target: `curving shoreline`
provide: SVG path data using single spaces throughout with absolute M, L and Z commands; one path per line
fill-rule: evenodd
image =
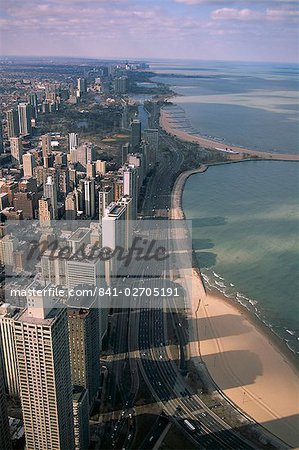
M 200 358 L 204 362 L 211 376 L 215 382 L 228 398 L 249 416 L 257 422 L 262 424 L 266 429 L 293 447 L 299 447 L 299 434 L 298 427 L 299 403 L 296 397 L 299 381 L 299 375 L 286 349 L 282 347 L 271 331 L 252 317 L 250 313 L 218 292 L 207 291 L 202 278 L 199 267 L 194 267 L 192 279 L 192 296 L 189 321 L 190 325 L 190 334 L 194 336 L 189 345 L 190 356 L 194 362 Z M 191 175 L 204 172 L 208 166 L 201 166 L 200 168 L 184 172 L 177 178 L 172 192 L 171 219 L 184 219 L 185 215 L 182 206 L 182 194 L 185 183 Z
M 162 107 L 160 111 L 160 126 L 163 128 L 165 132 L 182 140 L 188 142 L 198 144 L 203 147 L 215 150 L 222 153 L 221 148 L 231 160 L 240 160 L 240 157 L 248 156 L 254 158 L 273 160 L 295 161 L 299 161 L 299 155 L 291 154 L 272 153 L 243 148 L 243 147 L 234 146 L 215 141 L 211 139 L 205 138 L 199 135 L 194 135 L 177 128 L 177 124 L 171 121 L 171 115 Z M 224 151 L 228 148 L 237 153 L 227 153 Z

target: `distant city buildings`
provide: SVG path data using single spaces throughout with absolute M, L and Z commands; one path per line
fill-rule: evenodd
M 118 94 L 125 94 L 128 90 L 128 77 L 124 76 L 120 77 L 119 77 L 114 80 L 114 92 Z

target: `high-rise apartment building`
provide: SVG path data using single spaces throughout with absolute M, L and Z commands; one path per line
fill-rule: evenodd
M 44 134 L 46 135 L 42 135 L 42 154 L 43 158 L 47 157 L 48 154 L 51 153 L 51 136 L 48 134 Z
M 18 106 L 19 127 L 20 134 L 23 136 L 30 136 L 32 130 L 31 125 L 32 111 L 31 107 L 32 106 L 27 103 L 20 103 Z
M 16 351 L 15 347 L 14 330 L 14 322 L 19 313 L 19 310 L 6 303 L 0 306 L 0 358 L 3 362 L 2 366 L 4 374 L 4 381 L 5 389 L 8 395 L 15 397 L 19 397 L 19 389 L 17 367 Z
M 84 180 L 84 184 L 85 204 L 85 215 L 88 217 L 93 218 L 95 214 L 95 182 L 94 178 L 90 178 L 92 179 L 88 179 Z
M 73 406 L 74 426 L 75 448 L 77 450 L 85 450 L 89 448 L 89 442 L 90 438 L 89 429 L 89 409 L 88 392 L 85 388 L 81 386 L 75 385 L 73 388 Z
M 33 175 L 33 170 L 35 166 L 35 160 L 32 154 L 31 153 L 27 153 L 23 155 L 23 168 L 24 176 L 32 177 Z
M 84 78 L 78 78 L 77 81 L 77 91 L 79 94 L 79 96 L 87 92 L 87 80 Z
M 106 208 L 107 208 L 109 204 L 113 202 L 113 186 L 109 185 L 105 185 L 98 190 L 99 198 L 99 220 L 101 221 L 104 216 L 106 213 Z
M 45 184 L 44 185 L 44 197 L 50 200 L 51 208 L 51 219 L 57 219 L 58 214 L 57 199 L 57 187 L 55 177 L 49 176 L 48 176 Z
M 0 449 L 9 450 L 12 448 L 10 434 L 8 415 L 7 408 L 6 399 L 6 395 L 4 385 L 2 366 L 2 362 L 0 357 Z
M 10 138 L 10 146 L 12 162 L 15 164 L 21 165 L 23 162 L 23 151 L 22 138 L 20 137 L 14 137 Z
M 69 150 L 70 150 L 78 148 L 79 144 L 79 138 L 77 133 L 69 133 Z
M 123 176 L 123 194 L 132 198 L 132 220 L 136 220 L 137 218 L 138 195 L 138 175 L 137 170 L 135 167 L 131 166 L 126 166 L 124 167 Z
M 88 389 L 90 407 L 92 407 L 96 398 L 97 392 L 99 388 L 100 374 L 100 340 L 99 317 L 99 310 L 98 305 L 93 305 L 89 308 L 80 307 L 76 308 L 69 308 L 67 313 L 68 317 L 70 356 L 72 376 L 72 381 L 74 385 L 79 385 Z
M 94 161 L 94 145 L 91 143 L 85 143 L 81 145 L 76 149 L 76 154 L 72 152 L 72 162 L 76 163 L 79 165 L 79 169 L 82 170 L 86 170 L 87 164 L 89 161 L 92 162 Z M 74 157 L 76 157 L 76 160 L 73 160 Z
M 53 308 L 51 301 L 47 294 L 27 296 L 28 306 L 18 317 L 14 324 L 15 330 L 15 340 L 17 359 L 21 402 L 23 414 L 26 443 L 26 449 L 33 450 L 74 449 L 74 433 L 71 371 L 70 366 L 68 328 L 66 310 L 62 308 Z M 28 288 L 37 291 L 47 289 L 51 286 L 41 285 L 35 280 Z
M 14 137 L 18 137 L 20 133 L 19 130 L 19 122 L 18 113 L 17 109 L 11 109 L 6 112 L 7 128 L 8 138 Z
M 51 224 L 51 220 L 52 216 L 53 216 L 51 203 L 49 198 L 42 197 L 39 201 L 38 205 L 38 214 L 40 226 L 45 227 L 49 227 Z
M 96 162 L 96 173 L 100 175 L 105 175 L 106 173 L 106 161 L 98 160 Z
M 134 119 L 131 123 L 131 142 L 132 150 L 134 151 L 138 151 L 141 141 L 141 124 L 140 120 L 136 119 Z
M 7 234 L 1 238 L 0 243 L 0 263 L 8 267 L 13 267 L 14 265 L 14 254 L 18 244 L 18 242 L 17 238 L 10 234 Z
M 24 219 L 28 219 L 31 220 L 35 218 L 35 209 L 36 211 L 38 206 L 37 199 L 37 194 L 33 192 L 18 192 L 14 194 L 14 196 L 13 203 L 16 210 L 22 210 Z
M 119 77 L 114 80 L 114 92 L 119 94 L 123 94 L 127 92 L 128 90 L 128 77 L 124 76 L 120 77 Z
M 75 220 L 77 216 L 76 197 L 74 193 L 75 192 L 71 192 L 66 196 L 65 205 L 65 216 L 66 220 Z

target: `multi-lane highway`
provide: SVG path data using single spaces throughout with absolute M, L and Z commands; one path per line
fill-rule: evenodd
M 159 404 L 164 412 L 186 435 L 196 447 L 206 449 L 249 449 L 254 447 L 233 430 L 206 406 L 199 397 L 194 393 L 186 382 L 177 365 L 172 359 L 167 346 L 168 339 L 167 330 L 167 314 L 176 314 L 175 309 L 167 309 L 168 304 L 162 303 L 154 307 L 148 304 L 141 299 L 135 304 L 136 308 L 121 313 L 117 319 L 117 334 L 115 348 L 117 354 L 126 354 L 125 361 L 129 362 L 131 373 L 131 389 L 129 393 L 123 391 L 122 380 L 124 365 L 124 359 L 114 363 L 113 369 L 124 404 L 124 411 L 123 416 L 118 418 L 113 435 L 113 443 L 118 439 L 120 428 L 128 414 L 128 410 L 133 411 L 134 402 L 139 386 L 139 380 L 137 366 L 152 395 Z M 142 210 L 142 216 L 146 218 L 165 217 L 171 206 L 171 192 L 174 180 L 184 160 L 183 155 L 178 146 L 164 133 L 160 131 L 160 137 L 167 146 L 169 151 L 160 156 L 158 165 L 148 184 Z M 152 288 L 161 288 L 161 282 L 166 273 L 171 273 L 171 268 L 166 260 L 162 269 L 145 262 L 140 262 L 134 269 L 135 277 L 132 281 L 134 286 L 149 284 Z M 123 448 L 130 448 L 133 440 L 132 435 L 134 429 L 129 429 Z M 156 234 L 155 238 L 159 237 L 159 220 L 153 224 L 151 235 Z M 126 336 L 128 344 L 123 344 Z M 173 319 L 173 323 L 176 327 L 177 321 Z M 162 244 L 166 244 L 164 235 Z

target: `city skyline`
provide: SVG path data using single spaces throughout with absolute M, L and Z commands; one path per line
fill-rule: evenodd
M 56 0 L 48 0 L 41 3 L 36 0 L 14 1 L 3 0 L 0 12 L 0 24 L 2 29 L 0 54 L 4 56 L 67 56 L 93 58 L 144 58 L 153 59 L 158 58 L 204 60 L 218 60 L 298 62 L 298 30 L 299 13 L 297 0 L 274 1 L 240 0 L 212 0 L 126 0 L 98 1 L 67 0 L 62 4 Z

